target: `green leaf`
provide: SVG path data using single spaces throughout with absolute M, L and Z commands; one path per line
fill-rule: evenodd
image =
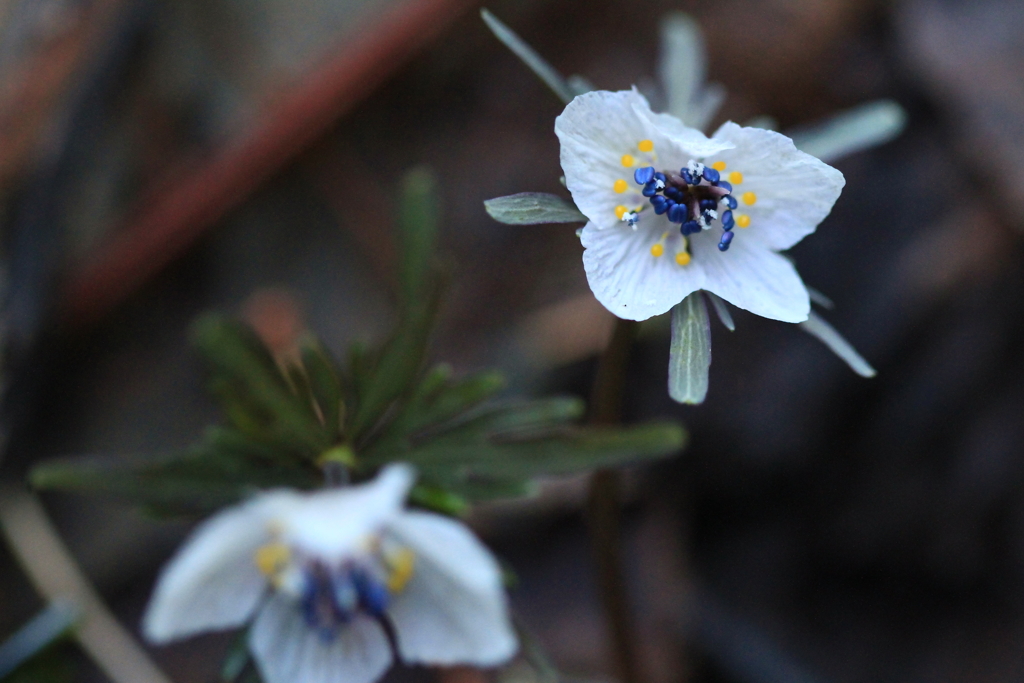
M 567 104 L 578 94 L 562 76 L 528 44 L 524 41 L 511 29 L 486 9 L 481 9 L 481 17 L 497 38 L 504 44 L 529 68 L 561 99 L 563 103 Z
M 473 476 L 523 479 L 543 475 L 569 474 L 604 467 L 611 467 L 670 456 L 678 451 L 685 443 L 685 432 L 676 423 L 651 423 L 627 428 L 570 428 L 558 435 L 507 441 L 490 436 L 474 440 L 450 438 L 436 439 L 415 448 L 407 454 L 407 460 L 417 465 L 427 478 L 453 472 L 467 480 L 472 480 Z
M 309 386 L 321 414 L 326 432 L 332 441 L 340 438 L 340 424 L 344 390 L 337 364 L 327 351 L 313 337 L 303 341 L 301 352 L 302 362 L 308 377 Z
M 401 199 L 398 226 L 399 224 L 402 295 L 402 305 L 413 307 L 425 305 L 424 288 L 430 285 L 435 276 L 435 263 L 438 234 L 438 192 L 434 176 L 425 167 L 418 167 L 408 172 L 402 180 L 400 192 Z
M 38 465 L 30 472 L 30 482 L 37 488 L 105 493 L 170 514 L 204 513 L 238 501 L 262 489 L 277 487 L 311 488 L 319 482 L 318 472 L 312 467 L 286 466 L 259 461 L 253 453 L 212 447 L 208 444 L 202 444 L 189 452 L 154 458 L 67 458 L 51 460 Z
M 410 492 L 409 500 L 411 504 L 453 516 L 460 516 L 466 513 L 470 507 L 466 498 L 439 486 L 428 484 L 420 481 Z
M 450 366 L 440 364 L 428 375 L 389 428 L 389 433 L 393 435 L 405 435 L 447 422 L 462 415 L 505 387 L 504 376 L 498 372 L 487 372 L 476 374 L 455 382 L 450 381 Z
M 234 639 L 223 662 L 221 670 L 221 679 L 223 683 L 232 683 L 238 679 L 252 660 L 248 646 L 249 634 L 249 629 L 243 629 Z
M 587 218 L 571 202 L 552 194 L 531 192 L 527 192 L 491 199 L 484 201 L 485 209 L 490 216 L 501 223 L 516 225 L 587 222 Z
M 711 345 L 710 326 L 706 305 L 700 291 L 694 291 L 671 310 L 671 334 L 668 387 L 671 398 L 679 403 L 698 404 L 704 401 L 708 388 L 708 378 L 711 361 Z
M 890 100 L 880 100 L 861 105 L 852 109 L 842 112 L 819 124 L 790 131 L 789 134 L 797 148 L 826 162 L 830 162 L 871 147 L 885 143 L 901 133 L 906 123 L 906 113 L 900 105 Z
M 808 320 L 799 324 L 801 329 L 810 334 L 826 345 L 833 353 L 845 362 L 856 373 L 862 377 L 869 378 L 876 376 L 876 371 L 856 350 L 847 340 L 826 321 L 811 310 Z
M 357 380 L 358 393 L 350 430 L 350 439 L 359 439 L 375 426 L 394 401 L 410 391 L 423 363 L 426 347 L 440 301 L 442 280 L 433 255 L 437 229 L 437 204 L 434 182 L 429 173 L 421 169 L 410 173 L 403 183 L 401 216 L 402 274 L 402 296 L 399 325 L 393 337 L 384 347 L 372 368 L 360 368 L 366 374 Z
M 206 315 L 195 322 L 192 332 L 194 343 L 211 367 L 210 389 L 218 396 L 231 422 L 248 436 L 305 452 L 308 457 L 315 457 L 330 444 L 326 435 L 309 404 L 308 397 L 300 398 L 291 387 L 272 357 L 252 330 L 241 323 L 216 315 Z

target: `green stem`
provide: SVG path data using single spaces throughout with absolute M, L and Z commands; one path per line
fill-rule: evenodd
M 633 623 L 630 610 L 622 564 L 621 532 L 619 516 L 620 483 L 618 471 L 610 469 L 602 469 L 593 473 L 588 494 L 587 511 L 601 597 L 610 633 L 614 667 L 622 683 L 639 683 L 640 677 Z M 624 386 L 631 348 L 639 326 L 637 322 L 617 319 L 611 340 L 600 357 L 591 395 L 589 422 L 595 425 L 611 425 L 621 422 Z

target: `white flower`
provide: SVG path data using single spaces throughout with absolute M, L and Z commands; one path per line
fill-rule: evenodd
M 809 294 L 791 263 L 776 252 L 792 247 L 828 215 L 845 182 L 840 172 L 796 148 L 790 139 L 775 132 L 725 123 L 710 139 L 668 114 L 653 114 L 645 98 L 635 91 L 594 91 L 576 97 L 556 120 L 555 130 L 561 143 L 561 161 L 570 193 L 589 221 L 582 232 L 585 270 L 592 290 L 603 305 L 620 318 L 642 320 L 666 312 L 694 291 L 705 289 L 736 305 L 764 317 L 795 323 L 808 319 Z
M 246 503 L 221 512 L 201 525 L 162 572 L 142 625 L 150 641 L 163 642 L 205 631 L 238 627 L 255 615 L 248 644 L 267 683 L 369 683 L 379 678 L 392 662 L 392 647 L 383 623 L 392 627 L 398 655 L 404 662 L 437 665 L 466 664 L 491 667 L 510 658 L 516 649 L 497 562 L 463 524 L 435 514 L 403 510 L 403 503 L 415 476 L 409 466 L 391 465 L 369 484 L 309 493 L 280 490 L 263 494 Z

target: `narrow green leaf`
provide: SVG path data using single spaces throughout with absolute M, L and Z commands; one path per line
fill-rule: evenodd
M 497 38 L 504 44 L 554 92 L 565 104 L 569 103 L 577 94 L 565 79 L 527 43 L 521 39 L 518 35 L 486 9 L 481 9 L 481 17 Z
M 856 350 L 847 340 L 826 321 L 811 310 L 808 320 L 799 324 L 802 330 L 810 334 L 826 345 L 833 353 L 846 363 L 854 372 L 863 377 L 870 378 L 876 376 L 876 371 Z
M 424 167 L 417 167 L 406 174 L 401 183 L 399 225 L 402 292 L 402 304 L 407 307 L 417 308 L 426 305 L 428 297 L 426 290 L 434 277 L 436 250 L 438 235 L 438 191 L 433 174 Z
M 217 315 L 207 315 L 194 322 L 192 333 L 194 343 L 211 366 L 211 388 L 225 404 L 226 411 L 238 428 L 253 436 L 304 449 L 311 458 L 320 453 L 329 443 L 322 427 L 310 409 L 308 399 L 300 398 L 291 388 L 273 359 L 251 329 L 240 323 Z
M 672 12 L 660 20 L 661 32 L 661 53 L 659 65 L 659 75 L 665 94 L 668 113 L 689 124 L 690 105 L 703 85 L 705 74 L 705 51 L 703 37 L 699 26 L 693 18 L 681 12 Z
M 685 432 L 676 423 L 651 423 L 628 428 L 575 428 L 554 436 L 508 441 L 489 436 L 477 439 L 436 439 L 414 448 L 405 455 L 405 459 L 419 467 L 425 478 L 452 476 L 457 478 L 488 477 L 525 479 L 541 475 L 565 474 L 665 457 L 674 454 L 685 444 Z
M 699 290 L 689 295 L 671 310 L 671 334 L 668 387 L 671 398 L 679 403 L 698 404 L 704 401 L 708 388 L 708 378 L 711 361 L 711 346 L 710 325 L 705 302 Z
M 403 182 L 400 229 L 402 250 L 402 296 L 399 325 L 391 340 L 385 345 L 373 367 L 359 383 L 359 392 L 349 428 L 352 440 L 363 438 L 398 398 L 412 391 L 413 383 L 423 364 L 427 344 L 440 302 L 442 282 L 434 254 L 437 236 L 437 203 L 435 183 L 431 174 L 421 168 L 409 173 Z
M 789 134 L 797 148 L 826 162 L 830 162 L 871 147 L 885 143 L 901 133 L 906 123 L 906 112 L 900 105 L 890 100 L 880 100 L 867 103 L 840 113 L 819 124 L 790 131 Z
M 234 683 L 241 675 L 251 661 L 251 655 L 248 647 L 249 629 L 243 629 L 234 639 L 228 650 L 221 668 L 221 683 Z
M 485 209 L 490 216 L 501 223 L 516 225 L 587 222 L 587 218 L 571 202 L 552 194 L 531 192 L 527 192 L 491 199 L 484 201 Z
M 469 503 L 464 497 L 438 486 L 434 486 L 420 481 L 410 492 L 409 500 L 412 504 L 448 515 L 457 516 L 465 514 L 469 508 Z
M 310 338 L 303 341 L 301 353 L 302 361 L 308 377 L 310 389 L 324 421 L 325 429 L 332 440 L 339 438 L 341 409 L 344 391 L 337 364 L 327 351 L 314 339 Z
M 460 381 L 435 387 L 423 386 L 395 420 L 390 431 L 397 434 L 410 434 L 448 421 L 459 417 L 499 391 L 506 385 L 503 375 L 497 372 L 486 372 L 470 376 Z

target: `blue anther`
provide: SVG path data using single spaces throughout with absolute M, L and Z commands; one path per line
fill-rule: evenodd
M 664 173 L 658 172 L 657 171 L 654 175 L 654 179 L 663 183 L 667 183 L 667 179 Z
M 641 189 L 641 194 L 646 197 L 652 197 L 658 193 L 658 189 L 654 180 L 651 180 L 645 184 L 642 190 Z
M 688 185 L 697 185 L 699 182 L 699 180 L 695 181 L 693 177 L 687 168 L 680 169 L 680 175 L 684 181 Z
M 667 186 L 663 192 L 665 196 L 677 202 L 682 202 L 685 200 L 685 196 L 682 190 L 677 187 L 673 186 Z
M 687 207 L 683 204 L 675 204 L 668 209 L 668 218 L 670 222 L 677 223 L 682 223 L 686 217 Z
M 726 210 L 728 211 L 723 212 L 720 218 L 721 218 L 722 223 L 725 230 L 730 230 L 734 227 L 735 221 L 731 210 Z
M 351 577 L 359 595 L 360 605 L 368 614 L 377 617 L 383 616 L 390 602 L 390 595 L 386 586 L 364 571 L 360 570 L 351 571 Z
M 730 192 L 732 192 L 733 188 L 732 184 L 724 180 L 720 180 L 717 182 L 717 186 Z
M 717 207 L 717 201 L 710 199 L 703 199 L 705 200 L 700 200 L 699 205 L 702 210 L 715 210 Z
M 723 233 L 718 245 L 718 249 L 723 252 L 727 251 L 735 233 L 728 231 Z
M 709 225 L 716 219 L 712 215 L 710 211 L 703 211 L 702 214 L 705 224 Z
M 349 571 L 343 571 L 332 576 L 332 586 L 334 603 L 340 622 L 345 623 L 351 620 L 358 608 L 360 598 L 358 590 Z
M 706 166 L 703 171 L 703 176 L 708 182 L 713 184 L 718 183 L 720 179 L 720 175 L 718 171 L 710 166 Z
M 655 168 L 649 166 L 636 169 L 634 173 L 634 179 L 637 184 L 644 185 L 652 180 L 655 175 Z
M 658 215 L 664 214 L 669 208 L 669 200 L 665 197 L 661 195 L 652 196 L 649 201 L 654 208 L 655 213 Z
M 727 195 L 722 199 L 731 211 L 737 208 L 738 204 L 737 200 L 731 195 Z
M 695 234 L 701 231 L 700 224 L 696 221 L 691 220 L 683 223 L 681 230 L 683 235 Z

